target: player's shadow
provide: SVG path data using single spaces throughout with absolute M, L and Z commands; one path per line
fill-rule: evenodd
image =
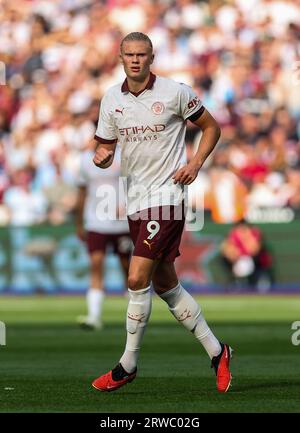
M 272 382 L 255 382 L 244 384 L 233 383 L 229 390 L 228 394 L 239 394 L 251 391 L 263 390 L 267 391 L 279 389 L 284 388 L 289 388 L 289 390 L 295 389 L 300 390 L 300 380 L 293 380 L 293 383 L 286 380 L 277 380 Z M 148 393 L 148 390 L 146 389 L 142 391 L 140 390 L 126 388 L 126 394 L 130 395 L 130 394 L 143 396 Z M 209 385 L 202 388 L 202 394 L 215 394 L 215 389 L 210 389 Z M 189 390 L 190 395 L 199 395 L 199 385 L 195 386 L 194 390 L 192 386 Z M 174 397 L 177 393 L 175 389 L 172 389 L 172 394 Z M 182 392 L 179 388 L 178 390 L 178 395 Z
M 263 382 L 255 383 L 255 382 L 247 384 L 239 384 L 233 385 L 231 389 L 230 388 L 230 393 L 239 392 L 245 392 L 251 390 L 257 390 L 262 389 L 266 390 L 284 388 L 288 387 L 289 389 L 294 388 L 300 389 L 300 380 L 294 380 L 290 382 L 286 380 L 275 380 L 275 378 L 273 382 L 267 381 L 269 382 Z

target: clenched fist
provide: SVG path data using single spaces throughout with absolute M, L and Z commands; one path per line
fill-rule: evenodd
M 190 185 L 196 178 L 198 174 L 200 168 L 200 164 L 194 164 L 191 162 L 186 165 L 178 170 L 177 171 L 173 176 L 174 181 L 173 179 L 174 184 L 180 183 L 181 184 L 186 185 Z
M 102 168 L 106 168 L 110 166 L 112 164 L 113 160 L 114 153 L 112 150 L 108 150 L 100 146 L 96 151 L 93 160 L 94 164 L 98 167 Z

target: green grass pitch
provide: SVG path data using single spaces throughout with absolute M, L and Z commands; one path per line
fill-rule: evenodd
M 202 347 L 171 315 L 162 301 L 155 296 L 151 318 L 144 338 L 137 379 L 114 393 L 102 393 L 90 387 L 92 380 L 115 366 L 124 348 L 125 336 L 125 313 L 128 299 L 121 297 L 107 297 L 104 306 L 105 327 L 102 331 L 90 332 L 79 329 L 76 324 L 76 316 L 86 311 L 84 297 L 0 297 L 0 320 L 5 322 L 7 330 L 7 346 L 0 346 L 0 412 L 55 412 L 142 413 L 263 412 L 300 412 L 300 347 L 292 344 L 292 322 L 300 319 L 300 297 L 231 296 L 198 298 L 207 320 L 219 339 L 229 343 L 235 350 L 232 364 L 233 382 L 228 394 L 219 394 L 215 387 L 215 377 L 207 355 Z

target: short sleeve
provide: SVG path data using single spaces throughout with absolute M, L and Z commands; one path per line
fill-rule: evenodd
M 193 90 L 192 88 L 182 83 L 181 82 L 179 90 L 179 106 L 180 114 L 184 120 L 189 119 L 193 121 L 200 117 L 204 110 L 204 105 L 203 107 L 202 102 Z
M 97 128 L 95 136 L 95 139 L 98 140 L 110 142 L 116 142 L 117 138 L 115 126 L 111 108 L 112 104 L 109 102 L 110 98 L 108 94 L 105 94 L 101 101 L 100 110 Z

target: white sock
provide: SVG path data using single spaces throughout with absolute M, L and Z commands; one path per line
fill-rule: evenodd
M 171 312 L 178 321 L 195 335 L 195 336 L 201 343 L 207 352 L 210 358 L 218 355 L 221 351 L 221 346 L 218 340 L 214 335 L 207 324 L 201 312 L 201 309 L 199 305 L 189 293 L 179 283 L 176 287 L 160 295 L 160 296 L 168 305 Z
M 87 293 L 86 298 L 88 313 L 88 318 L 92 323 L 101 322 L 102 311 L 104 296 L 104 291 L 98 289 L 90 288 Z
M 127 312 L 126 328 L 127 330 L 127 338 L 125 350 L 120 360 L 120 362 L 127 373 L 133 372 L 136 368 L 141 344 L 145 329 L 147 325 L 151 312 L 152 296 L 151 298 L 150 286 L 141 290 L 135 291 L 128 289 L 129 295 L 129 300 Z

